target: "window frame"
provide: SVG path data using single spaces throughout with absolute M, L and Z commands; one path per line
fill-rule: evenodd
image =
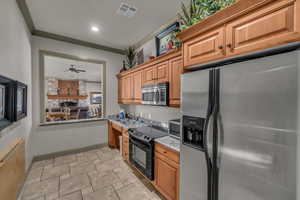
M 14 104 L 15 92 L 14 94 L 15 85 L 15 81 L 11 79 L 0 75 L 0 83 L 3 87 L 4 85 L 5 93 L 4 102 L 5 102 L 4 118 L 0 120 L 0 131 L 2 130 L 13 123 L 14 121 L 15 123 L 15 116 L 14 118 L 15 113 Z
M 107 61 L 84 58 L 80 58 L 82 57 L 62 53 L 44 50 L 39 50 L 39 64 L 40 68 L 39 73 L 39 81 L 40 85 L 39 89 L 40 95 L 40 126 L 50 125 L 63 124 L 81 123 L 95 121 L 101 121 L 106 119 L 106 87 L 107 83 L 106 78 L 106 62 Z M 103 66 L 102 75 L 102 80 L 103 78 L 102 85 L 102 93 L 104 98 L 102 99 L 102 103 L 103 111 L 102 118 L 71 120 L 62 121 L 48 122 L 45 121 L 46 108 L 45 103 L 46 94 L 45 87 L 45 56 L 50 56 L 74 60 L 82 62 L 86 62 L 91 63 L 98 64 Z

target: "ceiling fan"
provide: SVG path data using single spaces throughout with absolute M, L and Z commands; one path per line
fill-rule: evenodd
M 86 70 L 76 68 L 75 65 L 69 65 L 72 66 L 65 71 L 66 72 L 72 72 L 77 73 L 86 72 Z

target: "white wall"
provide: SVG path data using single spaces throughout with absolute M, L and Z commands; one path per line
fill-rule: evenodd
M 29 151 L 31 127 L 32 125 L 32 117 L 31 85 L 32 85 L 31 78 L 31 36 L 27 29 L 27 28 L 15 0 L 1 0 L 0 5 L 0 74 L 7 77 L 20 81 L 28 85 L 28 116 L 0 132 L 0 151 L 2 151 L 8 147 L 16 138 L 20 137 L 25 138 L 26 144 L 26 161 L 27 166 L 31 162 L 32 156 Z
M 141 116 L 141 113 L 144 118 L 145 118 L 158 121 L 166 122 L 172 119 L 175 119 L 180 118 L 180 109 L 178 108 L 174 108 L 159 106 L 139 105 L 122 105 L 121 107 L 127 111 L 127 112 L 139 114 L 137 115 Z
M 84 147 L 97 144 L 106 143 L 107 141 L 107 127 L 106 122 L 94 122 L 63 125 L 56 125 L 45 127 L 39 126 L 40 120 L 40 107 L 39 68 L 40 70 L 39 61 L 39 50 L 44 50 L 57 52 L 77 56 L 86 59 L 93 59 L 106 61 L 106 113 L 109 114 L 115 113 L 119 111 L 119 107 L 117 103 L 117 79 L 115 75 L 119 72 L 122 65 L 123 56 L 121 55 L 99 50 L 84 47 L 54 40 L 34 36 L 32 40 L 33 72 L 32 76 L 33 78 L 33 102 L 33 127 L 33 151 L 34 155 L 40 155 Z
M 137 52 L 141 50 L 142 48 L 143 50 L 144 58 L 144 62 L 150 61 L 149 60 L 149 56 L 156 56 L 156 49 L 155 38 L 152 38 L 152 39 L 148 41 L 142 45 L 137 49 Z

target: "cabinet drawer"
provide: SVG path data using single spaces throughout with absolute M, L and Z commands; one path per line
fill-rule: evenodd
M 185 43 L 184 44 L 184 65 L 185 67 L 199 64 L 213 60 L 219 59 L 225 57 L 225 48 L 224 35 L 225 29 L 226 28 L 222 27 L 221 28 L 208 32 L 193 39 Z
M 122 132 L 122 127 L 112 122 L 112 128 L 120 132 Z
M 155 151 L 165 156 L 166 158 L 175 162 L 178 163 L 180 162 L 180 158 L 179 153 L 172 150 L 166 147 L 165 146 L 158 143 L 155 143 Z
M 299 30 L 297 30 L 297 24 L 299 20 L 296 16 L 297 14 L 295 8 L 295 1 L 291 0 L 285 0 L 270 4 L 256 11 L 251 14 L 245 16 L 228 24 L 226 28 L 226 55 L 231 56 L 236 55 L 253 51 L 272 47 L 278 45 L 294 41 L 300 39 Z

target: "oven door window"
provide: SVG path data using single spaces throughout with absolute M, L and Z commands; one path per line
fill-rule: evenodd
M 139 146 L 133 145 L 132 149 L 133 153 L 132 151 L 132 157 L 141 167 L 146 168 L 147 164 L 147 153 L 143 150 L 138 147 Z

